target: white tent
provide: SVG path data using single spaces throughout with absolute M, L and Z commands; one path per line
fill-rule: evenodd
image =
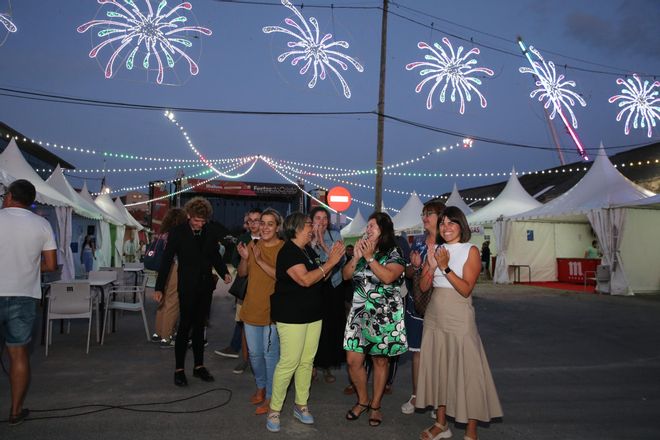
M 9 174 L 16 179 L 24 179 L 30 181 L 35 187 L 37 194 L 36 201 L 43 204 L 62 207 L 67 206 L 73 206 L 73 202 L 45 182 L 25 159 L 18 147 L 13 138 L 12 138 L 6 148 L 0 155 L 0 169 L 4 169 Z
M 591 229 L 595 233 L 603 253 L 602 264 L 611 267 L 611 291 L 615 294 L 630 294 L 629 279 L 626 275 L 626 266 L 648 264 L 632 254 L 624 265 L 626 258 L 621 252 L 625 227 L 625 211 L 612 211 L 611 206 L 636 201 L 654 194 L 630 181 L 613 166 L 602 147 L 590 169 L 576 185 L 565 193 L 543 206 L 529 211 L 508 217 L 503 222 L 501 241 L 506 251 L 503 259 L 499 251 L 496 266 L 496 282 L 509 282 L 508 264 L 530 264 L 532 271 L 532 280 L 552 281 L 557 279 L 556 269 L 556 258 L 567 257 L 581 257 L 591 240 Z M 599 290 L 606 290 L 605 286 L 599 286 Z M 646 230 L 647 235 L 655 232 Z M 655 266 L 651 271 L 656 272 Z
M 130 223 L 127 227 L 131 228 L 131 238 L 133 250 L 133 256 L 137 255 L 137 251 L 140 246 L 139 234 L 136 232 L 145 229 L 129 212 L 125 207 L 121 201 L 120 197 L 117 197 L 114 202 L 117 207 L 119 211 L 121 211 Z
M 102 218 L 102 215 L 98 207 L 80 196 L 71 186 L 64 175 L 60 166 L 58 165 L 45 182 L 65 196 L 73 202 L 73 211 L 80 216 L 92 219 L 98 220 Z
M 340 233 L 342 237 L 355 237 L 360 236 L 365 233 L 367 223 L 361 213 L 359 207 L 357 212 L 352 221 L 348 225 L 341 229 Z
M 54 206 L 57 220 L 58 256 L 58 264 L 62 264 L 62 279 L 68 281 L 74 278 L 74 266 L 72 252 L 70 245 L 71 235 L 72 208 L 75 203 L 45 182 L 25 159 L 14 140 L 12 138 L 4 151 L 0 155 L 0 168 L 5 170 L 16 179 L 24 179 L 30 181 L 36 188 L 36 201 L 43 204 Z
M 100 267 L 109 267 L 111 264 L 114 245 L 111 240 L 111 228 L 123 227 L 123 221 L 112 214 L 104 210 L 102 206 L 96 204 L 88 190 L 85 182 L 79 194 L 81 197 L 97 207 L 102 214 L 105 221 L 100 223 L 100 227 L 98 235 L 96 238 L 96 264 Z
M 495 199 L 482 208 L 467 216 L 467 220 L 470 225 L 475 225 L 487 223 L 492 223 L 502 216 L 509 216 L 534 209 L 543 205 L 535 199 L 523 188 L 518 179 L 515 172 L 515 168 L 512 168 L 511 175 L 505 187 Z
M 424 205 L 415 192 L 413 192 L 408 200 L 397 214 L 392 219 L 395 231 L 399 232 L 414 233 L 420 233 L 423 229 L 423 224 L 420 215 Z
M 466 204 L 460 195 L 458 191 L 456 183 L 454 183 L 452 192 L 445 205 L 449 207 L 450 206 L 458 207 L 466 216 L 472 214 L 473 210 Z
M 126 226 L 133 227 L 130 220 L 124 216 L 123 212 L 120 211 L 114 203 L 108 194 L 99 194 L 95 200 L 95 204 L 99 206 L 103 210 L 121 221 L 122 225 L 116 225 L 116 234 L 114 242 L 110 244 L 114 258 L 114 266 L 118 267 L 122 266 L 123 260 L 123 250 L 124 238 Z M 108 242 L 110 242 L 110 233 L 108 230 Z

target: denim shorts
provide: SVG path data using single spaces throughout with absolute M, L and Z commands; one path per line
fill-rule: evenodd
M 33 326 L 36 314 L 36 305 L 37 299 L 29 297 L 8 296 L 10 297 L 0 297 L 0 334 L 5 340 L 7 346 L 20 346 L 27 345 L 31 340 Z

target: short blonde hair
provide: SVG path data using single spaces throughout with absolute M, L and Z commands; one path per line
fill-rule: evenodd
M 208 220 L 212 217 L 213 211 L 212 207 L 209 201 L 202 197 L 194 197 L 185 204 L 184 209 L 189 217 L 193 217 L 202 218 Z

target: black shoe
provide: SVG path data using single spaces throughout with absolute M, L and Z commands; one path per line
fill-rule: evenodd
M 188 384 L 187 379 L 184 371 L 175 371 L 174 376 L 174 383 L 176 386 L 180 386 L 180 387 L 189 385 Z
M 199 378 L 203 381 L 206 382 L 212 382 L 215 380 L 214 378 L 205 367 L 201 366 L 203 367 L 195 368 L 193 370 L 193 376 Z
M 8 422 L 9 426 L 15 426 L 21 424 L 29 414 L 30 413 L 29 409 L 23 408 L 19 414 L 15 415 L 10 415 Z

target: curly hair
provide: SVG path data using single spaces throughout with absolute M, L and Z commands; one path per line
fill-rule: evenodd
M 168 232 L 174 227 L 187 221 L 186 211 L 180 208 L 171 208 L 166 214 L 161 223 L 160 229 L 160 233 L 163 234 Z
M 210 219 L 213 213 L 213 209 L 209 201 L 202 197 L 194 197 L 187 202 L 184 207 L 185 212 L 189 217 L 193 217 L 202 218 L 206 220 Z

